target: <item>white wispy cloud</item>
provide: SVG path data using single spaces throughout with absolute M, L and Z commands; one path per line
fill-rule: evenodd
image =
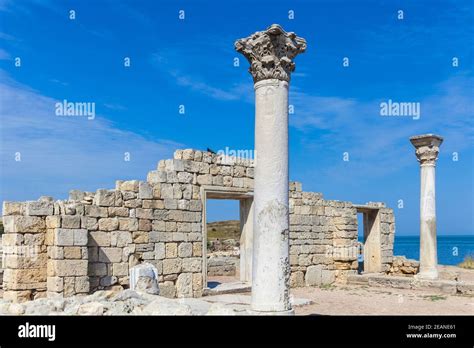
M 148 139 L 138 134 L 115 127 L 113 123 L 98 114 L 94 120 L 89 120 L 85 117 L 59 117 L 55 115 L 55 105 L 58 100 L 45 96 L 29 87 L 15 82 L 6 73 L 0 72 L 0 113 L 1 117 L 0 182 L 0 200 L 8 199 L 15 200 L 35 199 L 42 195 L 51 195 L 57 198 L 65 198 L 70 189 L 94 190 L 102 187 L 113 188 L 116 179 L 145 179 L 148 171 L 155 169 L 158 160 L 170 157 L 175 149 L 183 146 L 171 140 L 163 139 Z M 126 151 L 130 154 L 130 161 L 124 161 Z M 17 153 L 21 153 L 21 161 L 14 161 Z
M 409 147 L 408 138 L 416 134 L 437 133 L 445 137 L 441 155 L 459 152 L 472 147 L 474 136 L 473 128 L 474 104 L 472 99 L 474 78 L 461 75 L 438 84 L 436 93 L 426 96 L 420 100 L 403 100 L 403 102 L 421 102 L 421 117 L 418 121 L 408 117 L 380 117 L 380 103 L 386 99 L 366 101 L 336 97 L 313 96 L 297 90 L 290 93 L 290 102 L 295 105 L 295 114 L 290 116 L 290 125 L 302 132 L 301 141 L 308 150 L 342 154 L 344 150 L 357 157 L 357 162 L 350 164 L 358 171 L 352 174 L 363 176 L 383 175 L 400 169 L 413 162 L 413 158 L 402 154 L 400 150 Z M 341 169 L 345 164 L 338 161 L 334 166 L 324 169 L 328 173 L 340 173 L 345 176 L 347 171 Z
M 11 59 L 11 57 L 9 53 L 3 49 L 0 48 L 0 60 L 7 60 Z
M 253 102 L 253 87 L 251 83 L 247 82 L 230 83 L 227 87 L 218 87 L 209 82 L 190 71 L 184 71 L 177 63 L 176 57 L 179 56 L 178 51 L 169 49 L 161 53 L 154 53 L 151 57 L 151 62 L 154 67 L 167 75 L 179 86 L 186 87 L 198 93 L 200 93 L 216 100 L 225 101 L 236 101 Z

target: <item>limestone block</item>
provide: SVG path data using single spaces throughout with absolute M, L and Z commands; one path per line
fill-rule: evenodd
M 48 246 L 47 250 L 48 258 L 53 259 L 57 259 L 59 260 L 64 259 L 64 247 L 52 246 Z
M 90 285 L 89 278 L 88 276 L 82 276 L 80 277 L 76 277 L 75 282 L 75 292 L 79 294 L 80 293 L 88 293 L 90 289 Z
M 204 163 L 203 162 L 199 163 L 199 174 L 209 174 L 209 167 L 210 167 L 208 163 Z
M 119 230 L 124 231 L 130 231 L 130 232 L 139 230 L 138 229 L 138 219 L 134 218 L 119 218 Z
M 155 259 L 160 260 L 165 258 L 166 257 L 165 244 L 166 243 L 156 243 L 155 246 Z
M 54 244 L 58 246 L 73 246 L 74 244 L 74 229 L 66 229 L 58 228 L 54 230 Z
M 99 230 L 104 231 L 110 231 L 117 230 L 119 226 L 119 222 L 118 218 L 114 217 L 116 218 L 103 218 L 99 219 L 98 224 L 99 222 Z
M 162 221 L 170 219 L 169 218 L 169 211 L 167 210 L 156 209 L 154 210 L 153 211 L 153 217 L 154 219 Z
M 181 172 L 185 170 L 184 167 L 185 165 L 183 160 L 176 159 L 173 159 L 169 160 L 165 160 L 165 170 L 168 171 Z
M 161 197 L 162 199 L 169 198 L 173 198 L 174 194 L 173 193 L 173 185 L 171 184 L 162 184 L 161 187 Z
M 110 245 L 114 247 L 122 247 L 126 246 L 131 243 L 132 243 L 132 236 L 131 232 L 125 231 L 114 231 L 109 235 L 111 236 L 110 241 L 111 241 Z
M 194 273 L 193 276 L 193 290 L 201 290 L 203 287 L 203 283 L 202 274 L 200 273 Z
M 90 217 L 96 217 L 94 218 L 103 217 L 107 217 L 108 215 L 108 211 L 106 207 L 100 207 L 96 205 L 86 205 L 85 208 L 85 214 Z
M 138 229 L 141 231 L 147 232 L 152 230 L 152 225 L 151 220 L 145 219 L 139 219 L 138 225 Z
M 94 197 L 93 204 L 99 206 L 103 206 L 107 207 L 111 206 L 115 206 L 115 198 L 116 200 L 115 190 L 110 190 L 101 189 L 97 190 L 95 195 Z
M 212 153 L 208 152 L 203 152 L 202 155 L 202 162 L 207 163 L 212 163 Z
M 34 268 L 38 269 L 42 268 L 46 265 L 47 261 L 47 253 L 40 253 L 38 254 L 27 255 L 17 254 L 14 255 L 10 254 L 4 254 L 2 262 L 3 262 L 3 268 L 16 269 L 25 269 Z
M 188 222 L 178 222 L 177 225 L 177 231 L 180 232 L 191 232 L 192 230 L 192 224 Z
M 129 266 L 128 262 L 124 262 L 120 263 L 114 263 L 112 267 L 112 275 L 120 277 L 121 276 L 127 276 L 129 272 Z
M 302 287 L 305 285 L 304 278 L 304 273 L 301 271 L 295 271 L 297 272 L 292 272 L 290 276 L 290 287 L 294 288 L 295 287 Z
M 181 199 L 183 196 L 183 186 L 180 184 L 173 184 L 173 198 L 177 199 Z
M 24 234 L 16 233 L 6 233 L 2 235 L 2 246 L 4 247 L 9 246 L 7 247 L 13 246 L 22 245 L 24 240 Z
M 305 280 L 306 286 L 319 286 L 321 285 L 322 277 L 322 266 L 320 265 L 317 265 L 313 266 L 309 266 L 306 271 Z
M 164 259 L 163 262 L 163 275 L 180 273 L 182 268 L 182 260 L 178 258 L 175 258 L 171 259 Z
M 203 161 L 202 160 L 203 155 L 202 151 L 196 150 L 194 154 L 194 161 L 199 162 Z
M 176 159 L 182 159 L 182 153 L 183 151 L 178 149 L 178 150 L 175 151 L 174 154 L 173 158 Z
M 192 183 L 193 179 L 193 174 L 186 172 L 179 172 L 177 175 L 178 182 L 181 183 Z
M 167 242 L 172 241 L 172 233 L 168 232 L 159 232 L 153 231 L 149 233 L 149 241 L 152 242 Z
M 81 259 L 82 257 L 82 252 L 81 247 L 65 247 L 64 246 L 63 251 L 64 258 L 69 259 Z
M 182 271 L 185 272 L 193 272 L 191 273 L 201 272 L 202 268 L 202 259 L 200 258 L 184 258 L 182 261 Z
M 2 212 L 3 216 L 14 215 L 23 215 L 24 213 L 24 203 L 20 202 L 16 202 L 4 201 L 3 204 Z
M 190 202 L 189 200 L 181 199 L 182 200 L 178 200 L 178 203 L 177 208 L 181 210 L 189 210 L 190 206 Z
M 56 216 L 46 216 L 45 220 L 46 226 L 46 228 L 56 228 L 61 227 L 61 216 L 54 215 Z M 73 216 L 67 216 L 70 217 L 75 217 Z M 75 228 L 74 226 L 73 228 Z
M 42 216 L 53 215 L 53 203 L 49 201 L 28 201 L 27 203 L 26 201 L 25 211 L 26 215 L 33 216 Z
M 139 184 L 139 189 L 138 198 L 141 199 L 152 199 L 153 197 L 153 190 L 152 185 L 151 185 L 147 182 L 143 182 L 142 180 Z
M 165 198 L 164 201 L 164 208 L 167 209 L 177 209 L 178 205 L 178 200 L 170 198 Z
M 164 209 L 165 205 L 163 200 L 152 199 L 154 200 L 143 200 L 142 203 L 142 207 L 146 209 Z
M 184 171 L 193 173 L 197 173 L 200 171 L 202 163 L 197 162 L 193 161 L 184 161 Z
M 212 176 L 209 174 L 205 174 L 203 175 L 198 175 L 197 178 L 197 183 L 200 185 L 211 185 L 212 183 Z
M 136 217 L 142 219 L 153 219 L 153 209 L 149 209 L 137 208 L 136 211 Z
M 321 284 L 324 285 L 331 284 L 335 282 L 335 271 L 327 270 L 322 270 L 321 273 Z
M 73 230 L 74 245 L 77 246 L 86 246 L 88 242 L 88 231 L 85 229 L 73 229 L 72 232 Z
M 167 179 L 166 172 L 160 171 L 155 171 L 150 171 L 147 176 L 147 182 L 149 182 L 151 184 L 163 183 L 166 182 Z
M 174 258 L 178 256 L 177 253 L 177 248 L 178 244 L 176 243 L 166 243 L 165 247 L 166 253 L 166 258 Z
M 65 215 L 61 217 L 61 227 L 64 228 L 72 228 L 70 229 L 80 228 L 81 226 L 81 217 L 79 216 L 69 215 Z M 47 217 L 46 219 L 50 218 L 52 217 Z M 50 219 L 48 220 L 50 221 L 52 220 Z M 48 226 L 48 222 L 47 220 L 47 224 Z
M 108 210 L 108 216 L 112 218 L 113 217 L 128 217 L 129 215 L 129 209 L 126 207 L 109 207 Z
M 187 238 L 186 237 L 187 241 L 192 242 L 202 241 L 202 234 L 199 232 L 191 232 L 186 234 Z
M 232 186 L 233 182 L 233 180 L 232 176 L 224 176 L 223 179 L 223 185 L 227 187 L 228 187 Z
M 127 201 L 129 200 L 136 199 L 138 196 L 137 192 L 127 191 L 122 191 L 122 197 L 123 201 Z
M 194 242 L 196 243 L 193 243 L 193 251 L 192 256 L 197 257 L 203 256 L 202 255 L 202 243 L 198 242 Z
M 88 269 L 88 260 L 69 260 L 63 259 L 65 260 L 48 260 L 48 273 L 50 266 L 53 271 L 55 276 L 60 276 L 64 277 L 71 276 L 86 276 Z
M 40 217 L 32 216 L 28 216 L 12 215 L 10 216 L 4 216 L 3 221 L 4 229 L 5 233 L 23 233 L 27 232 L 32 233 L 44 233 L 46 230 L 46 226 L 45 219 Z
M 99 261 L 102 262 L 110 263 L 121 262 L 122 260 L 122 250 L 121 248 L 109 247 L 99 248 Z
M 47 280 L 47 291 L 56 292 L 62 292 L 64 288 L 64 278 L 62 277 L 55 276 L 53 277 L 48 277 Z
M 179 298 L 186 297 L 192 297 L 192 293 L 193 285 L 192 286 L 193 278 L 192 273 L 180 273 L 178 277 L 176 284 L 177 297 Z
M 178 257 L 184 258 L 187 257 L 191 257 L 193 253 L 193 244 L 191 243 L 180 243 L 178 247 Z
M 89 264 L 89 269 L 90 275 L 95 276 L 103 276 L 107 275 L 107 267 L 105 263 L 98 263 L 94 262 Z
M 110 246 L 111 244 L 111 234 L 106 232 L 98 231 L 92 231 L 88 234 L 90 234 L 90 238 L 88 244 L 91 246 Z
M 127 191 L 138 192 L 139 188 L 139 181 L 137 180 L 132 180 L 128 181 L 123 181 L 120 186 L 120 190 L 123 191 Z
M 135 231 L 132 236 L 133 240 L 134 243 L 138 244 L 145 243 L 149 243 L 148 232 L 140 231 Z

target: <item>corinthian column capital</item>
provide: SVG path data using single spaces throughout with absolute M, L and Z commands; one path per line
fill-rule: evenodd
M 306 43 L 305 39 L 298 37 L 292 32 L 286 32 L 278 25 L 274 24 L 267 29 L 268 30 L 257 32 L 246 38 L 240 39 L 235 42 L 235 49 L 245 56 L 251 65 L 249 71 L 253 77 L 255 83 L 265 79 L 276 79 L 286 81 L 290 81 L 290 75 L 295 69 L 293 58 L 306 50 Z
M 416 149 L 416 154 L 417 158 L 421 165 L 435 165 L 438 157 L 439 151 L 439 147 L 443 141 L 443 138 L 437 135 L 429 134 L 425 134 L 427 135 L 422 135 L 411 137 L 410 141 Z

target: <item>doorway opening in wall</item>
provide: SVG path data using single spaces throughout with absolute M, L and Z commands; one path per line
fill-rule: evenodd
M 358 235 L 359 247 L 358 260 L 359 262 L 358 273 L 380 273 L 382 268 L 381 259 L 381 238 L 379 208 L 368 205 L 355 205 L 358 215 Z
M 358 212 L 357 217 L 357 225 L 358 233 L 357 244 L 357 248 L 358 274 L 362 274 L 364 270 L 364 218 L 364 214 Z
M 206 190 L 205 194 L 203 216 L 203 260 L 204 293 L 214 294 L 219 293 L 250 291 L 252 252 L 252 216 L 251 216 L 253 197 L 248 192 L 220 191 Z

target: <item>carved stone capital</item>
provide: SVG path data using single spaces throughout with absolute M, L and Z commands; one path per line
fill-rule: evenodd
M 293 60 L 299 53 L 303 53 L 307 47 L 305 39 L 298 37 L 292 32 L 286 32 L 278 25 L 274 24 L 267 29 L 268 30 L 257 32 L 246 38 L 240 39 L 235 42 L 235 49 L 246 57 L 251 65 L 249 71 L 253 77 L 255 83 L 265 79 L 275 79 L 289 81 L 291 72 L 295 71 L 295 65 Z
M 422 135 L 411 137 L 410 141 L 416 149 L 416 154 L 417 158 L 421 165 L 435 165 L 438 157 L 439 151 L 439 147 L 443 141 L 443 138 L 439 136 L 431 134 L 425 134 L 427 135 Z

